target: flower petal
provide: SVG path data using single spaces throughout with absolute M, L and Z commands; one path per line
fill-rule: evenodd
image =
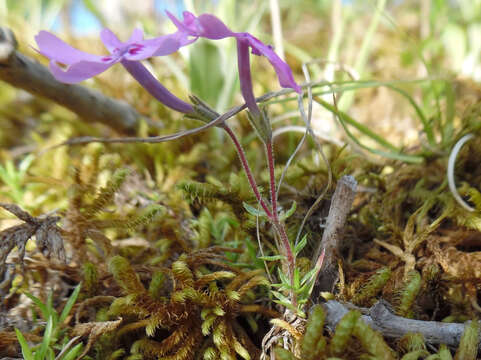
M 242 95 L 250 112 L 255 119 L 260 119 L 261 113 L 256 101 L 253 91 L 252 81 L 250 67 L 250 62 L 249 43 L 243 39 L 237 39 L 238 64 L 239 78 L 240 86 Z
M 187 11 L 183 11 L 183 21 L 181 21 L 174 16 L 173 14 L 166 10 L 167 15 L 179 30 L 185 32 L 189 35 L 196 36 L 200 36 L 198 35 L 197 35 L 200 31 L 197 24 L 195 15 Z
M 213 15 L 209 14 L 203 14 L 198 17 L 187 11 L 183 11 L 183 21 L 181 21 L 168 11 L 166 11 L 168 16 L 181 32 L 184 32 L 188 35 L 198 37 L 203 37 L 214 40 L 232 36 L 235 34 L 219 19 Z
M 187 103 L 178 98 L 165 88 L 145 67 L 142 63 L 126 60 L 122 60 L 121 63 L 132 76 L 153 96 L 163 104 L 177 111 L 185 113 L 189 113 L 193 112 L 193 107 Z
M 50 59 L 66 65 L 70 65 L 82 61 L 101 61 L 102 57 L 83 52 L 70 46 L 54 35 L 46 31 L 40 31 L 39 33 L 35 38 L 39 48 L 39 52 Z
M 161 56 L 168 55 L 176 51 L 181 47 L 192 42 L 191 40 L 187 40 L 187 36 L 182 32 L 177 32 L 172 34 L 166 35 L 151 39 L 139 41 L 128 45 L 129 49 L 123 56 L 126 60 L 133 61 L 139 61 L 154 56 Z
M 278 77 L 280 85 L 285 88 L 291 88 L 300 94 L 302 92 L 301 88 L 295 81 L 291 70 L 288 64 L 283 61 L 275 52 L 270 46 L 266 45 L 259 40 L 253 36 L 247 33 L 237 33 L 235 37 L 241 37 L 248 41 L 252 49 L 252 53 L 256 55 L 262 55 L 266 57 L 274 68 Z
M 123 44 L 111 30 L 107 28 L 103 28 L 100 34 L 100 36 L 101 40 L 106 48 L 108 49 L 110 53 L 113 53 L 115 49 L 117 49 L 123 46 Z
M 56 60 L 51 60 L 50 65 L 50 69 L 53 75 L 58 81 L 71 84 L 80 82 L 101 73 L 106 70 L 115 63 L 119 61 L 119 59 L 113 59 L 109 61 L 81 61 L 71 65 L 65 70 L 60 67 L 55 61 Z
M 127 43 L 138 42 L 143 40 L 144 38 L 144 34 L 142 30 L 138 28 L 135 28 L 127 42 Z
M 231 36 L 235 36 L 235 34 L 219 19 L 213 15 L 209 14 L 202 14 L 197 18 L 199 23 L 201 27 L 201 32 L 200 36 L 215 40 L 220 39 Z
M 274 68 L 276 72 L 281 86 L 293 89 L 300 94 L 301 89 L 294 79 L 290 68 L 274 51 L 271 47 L 264 44 L 253 36 L 248 33 L 237 33 L 233 32 L 219 19 L 213 15 L 209 14 L 203 14 L 198 17 L 189 12 L 185 11 L 183 14 L 183 21 L 181 21 L 169 12 L 167 14 L 177 27 L 179 32 L 183 32 L 189 36 L 203 37 L 214 40 L 229 37 L 235 37 L 241 42 L 240 47 L 244 49 L 242 43 L 247 42 L 252 50 L 253 54 L 266 56 Z

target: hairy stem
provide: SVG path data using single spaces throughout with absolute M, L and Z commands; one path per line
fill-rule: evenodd
M 278 216 L 276 184 L 274 166 L 275 166 L 272 141 L 265 142 L 269 170 L 270 186 L 272 209 L 272 214 L 273 216 L 271 220 L 275 229 L 280 237 L 282 245 L 284 248 L 287 259 L 287 267 L 289 279 L 291 283 L 292 289 L 294 286 L 294 281 L 295 259 L 290 242 L 289 242 L 286 230 L 284 224 L 280 221 Z M 293 306 L 297 307 L 297 301 L 296 294 L 291 290 L 290 294 Z
M 242 147 L 234 132 L 230 128 L 227 124 L 224 123 L 223 128 L 227 133 L 233 142 L 239 156 L 241 163 L 250 185 L 259 203 L 265 212 L 268 218 L 271 219 L 273 218 L 273 214 L 265 202 L 262 198 L 255 180 L 253 176 L 252 172 L 245 156 L 245 152 Z
M 273 146 L 272 142 L 265 142 L 267 156 L 269 171 L 270 185 L 271 201 L 274 220 L 278 222 L 277 200 L 276 189 L 275 176 L 274 165 Z

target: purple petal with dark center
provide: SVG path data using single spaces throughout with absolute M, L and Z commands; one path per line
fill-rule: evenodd
M 185 33 L 175 33 L 151 39 L 138 41 L 137 43 L 128 44 L 129 50 L 125 53 L 124 58 L 130 61 L 139 61 L 154 56 L 161 56 L 168 55 L 177 51 L 180 47 L 192 42 L 186 38 Z

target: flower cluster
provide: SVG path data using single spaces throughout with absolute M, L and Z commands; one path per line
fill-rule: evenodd
M 162 56 L 171 54 L 202 37 L 214 40 L 232 37 L 237 39 L 239 75 L 242 94 L 251 113 L 255 117 L 261 116 L 252 89 L 252 83 L 250 70 L 249 47 L 254 55 L 263 55 L 269 60 L 276 72 L 281 86 L 291 88 L 300 93 L 301 89 L 294 79 L 290 68 L 274 51 L 271 46 L 266 45 L 250 34 L 245 32 L 234 33 L 221 21 L 213 15 L 205 14 L 198 16 L 186 11 L 181 21 L 171 14 L 166 13 L 179 30 L 174 33 L 151 39 L 144 39 L 142 30 L 136 29 L 126 42 L 122 42 L 108 29 L 102 30 L 100 36 L 103 43 L 111 54 L 104 56 L 93 55 L 74 48 L 67 44 L 51 33 L 42 31 L 35 37 L 40 53 L 50 59 L 50 68 L 53 75 L 57 80 L 66 83 L 77 83 L 101 73 L 116 63 L 121 63 L 130 74 L 155 98 L 172 109 L 185 113 L 193 113 L 193 107 L 175 96 L 156 80 L 140 61 L 153 56 Z

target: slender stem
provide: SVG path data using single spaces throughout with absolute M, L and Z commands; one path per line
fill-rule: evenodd
M 282 244 L 285 249 L 285 254 L 287 258 L 287 264 L 288 276 L 291 283 L 292 288 L 290 292 L 291 301 L 293 306 L 297 308 L 297 296 L 293 290 L 294 286 L 294 279 L 295 261 L 295 257 L 293 253 L 291 245 L 288 238 L 284 224 L 278 221 L 273 221 L 273 224 L 281 239 Z
M 271 141 L 265 143 L 269 170 L 271 199 L 273 216 L 272 221 L 273 225 L 280 237 L 283 246 L 285 250 L 285 254 L 287 258 L 287 265 L 289 280 L 290 278 L 292 289 L 294 286 L 294 281 L 295 259 L 290 242 L 289 242 L 286 230 L 284 224 L 280 221 L 278 216 L 276 187 L 274 165 L 273 145 Z M 296 294 L 291 289 L 290 294 L 293 306 L 297 307 L 297 301 Z
M 223 128 L 227 133 L 233 142 L 239 156 L 242 166 L 247 177 L 249 183 L 258 201 L 269 219 L 273 219 L 273 215 L 271 211 L 268 207 L 265 202 L 262 198 L 259 192 L 258 187 L 254 178 L 252 172 L 245 156 L 245 152 L 242 147 L 234 132 L 230 128 L 227 124 L 224 123 Z
M 266 149 L 270 179 L 270 188 L 272 208 L 273 213 L 274 221 L 278 222 L 277 200 L 276 191 L 275 177 L 274 164 L 273 147 L 272 142 L 267 142 L 265 143 Z

